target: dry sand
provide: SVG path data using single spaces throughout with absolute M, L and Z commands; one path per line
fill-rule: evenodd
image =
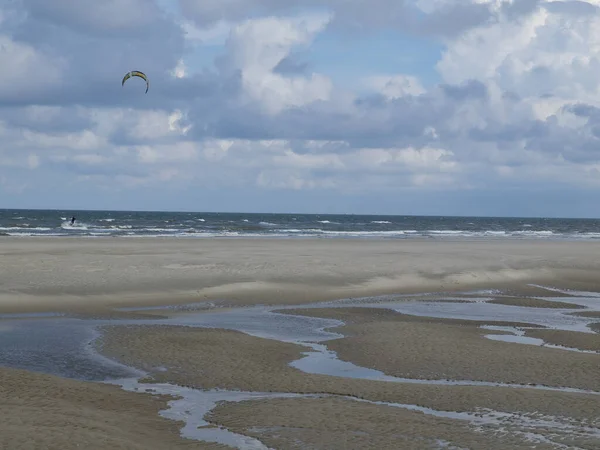
M 11 369 L 0 369 L 0 448 L 9 450 L 28 449 L 121 449 L 125 450 L 170 449 L 225 449 L 229 447 L 196 442 L 178 437 L 181 423 L 159 417 L 158 413 L 165 408 L 170 397 L 125 392 L 116 386 L 67 380 L 52 376 Z
M 490 287 L 529 292 L 536 289 L 523 286 L 529 282 L 592 290 L 600 285 L 598 278 L 600 242 L 558 242 L 515 240 L 480 241 L 456 240 L 282 239 L 226 239 L 122 238 L 80 239 L 76 238 L 5 238 L 0 247 L 0 310 L 7 312 L 64 309 L 82 310 L 107 306 L 224 301 L 231 304 L 252 303 L 282 304 L 382 294 L 461 290 Z

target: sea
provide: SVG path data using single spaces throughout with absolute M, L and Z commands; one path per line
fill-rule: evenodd
M 0 210 L 0 236 L 83 236 L 87 237 L 126 236 L 207 238 L 216 237 L 318 237 L 323 238 L 370 237 L 404 239 L 419 238 L 473 238 L 600 239 L 600 219 L 525 218 L 463 217 L 357 215 L 236 213 L 193 212 L 88 211 L 56 210 L 6 210 Z M 77 217 L 73 226 L 70 222 L 72 216 Z

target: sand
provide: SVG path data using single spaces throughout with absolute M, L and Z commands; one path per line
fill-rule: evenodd
M 339 358 L 363 366 L 376 369 L 393 376 L 407 378 L 489 381 L 516 384 L 532 383 L 558 387 L 570 387 L 600 391 L 600 378 L 598 374 L 600 359 L 597 355 L 572 352 L 557 349 L 488 340 L 483 336 L 492 332 L 476 327 L 490 322 L 477 322 L 467 325 L 445 320 L 433 319 L 419 320 L 386 309 L 387 317 L 376 311 L 374 317 L 381 318 L 339 328 L 334 331 L 343 333 L 347 338 L 328 341 L 327 346 L 338 354 Z M 565 333 L 573 340 L 579 338 L 587 349 L 598 346 L 598 334 Z M 339 307 L 328 311 L 326 316 L 343 320 L 347 317 Z M 531 334 L 537 337 L 562 335 L 549 330 L 533 330 Z M 321 309 L 296 311 L 318 317 Z M 554 341 L 561 342 L 560 338 L 555 336 Z M 362 311 L 366 317 L 369 311 Z M 349 315 L 355 312 L 350 308 Z
M 433 291 L 450 291 L 490 287 L 532 291 L 524 285 L 529 282 L 592 290 L 600 285 L 598 278 L 600 242 L 565 242 L 514 240 L 445 240 L 423 239 L 416 240 L 348 239 L 229 239 L 117 238 L 82 239 L 76 238 L 3 238 L 0 248 L 0 312 L 19 312 L 62 309 L 81 310 L 106 307 L 208 301 L 232 304 L 286 304 L 371 295 Z
M 367 404 L 345 399 L 336 398 L 332 399 L 281 399 L 221 405 L 208 417 L 215 422 L 225 424 L 234 431 L 257 438 L 273 448 L 298 449 L 315 448 L 336 450 L 357 449 L 389 449 L 442 448 L 441 443 L 477 450 L 530 449 L 532 444 L 522 438 L 491 433 L 477 433 L 465 424 L 453 420 L 427 416 L 419 412 L 414 412 L 392 407 Z M 534 447 L 538 449 L 551 449 L 555 447 L 543 444 Z
M 600 323 L 594 323 L 589 325 L 589 328 L 597 333 L 600 333 Z
M 150 372 L 149 382 L 166 382 L 195 388 L 210 389 L 216 388 L 249 391 L 272 392 L 321 393 L 344 395 L 376 401 L 384 401 L 424 406 L 447 411 L 472 411 L 479 407 L 509 412 L 527 412 L 574 417 L 580 420 L 600 421 L 597 412 L 600 407 L 600 395 L 589 396 L 585 394 L 499 387 L 471 386 L 425 385 L 371 381 L 321 375 L 306 374 L 287 364 L 302 357 L 302 352 L 308 350 L 303 346 L 250 336 L 236 331 L 170 326 L 133 326 L 129 327 L 111 327 L 101 342 L 102 353 Z M 168 370 L 162 372 L 153 369 L 160 365 Z
M 525 332 L 525 336 L 542 339 L 547 343 L 560 346 L 582 350 L 600 352 L 600 334 L 593 334 L 559 330 L 528 330 Z
M 300 239 L 14 238 L 3 237 L 0 249 L 0 313 L 65 311 L 74 316 L 122 319 L 163 317 L 173 311 L 122 312 L 113 307 L 199 303 L 198 308 L 227 307 L 257 304 L 290 305 L 352 297 L 429 292 L 454 292 L 473 289 L 502 289 L 514 297 L 505 301 L 539 307 L 551 306 L 530 296 L 569 296 L 526 284 L 530 283 L 600 292 L 598 242 L 443 240 Z M 305 347 L 248 336 L 240 332 L 163 326 L 112 327 L 102 342 L 105 354 L 151 372 L 153 380 L 195 387 L 326 394 L 334 396 L 320 399 L 283 399 L 220 405 L 211 415 L 214 422 L 287 448 L 295 448 L 300 437 L 313 448 L 340 448 L 345 429 L 352 432 L 347 448 L 394 448 L 400 438 L 407 448 L 427 448 L 432 439 L 444 440 L 472 448 L 520 448 L 524 441 L 516 435 L 495 440 L 475 433 L 459 421 L 427 417 L 419 413 L 350 400 L 345 397 L 419 405 L 439 410 L 471 412 L 479 408 L 522 414 L 537 413 L 563 416 L 591 424 L 599 422 L 600 396 L 539 390 L 490 387 L 424 385 L 358 380 L 303 373 L 287 364 L 301 357 Z M 487 340 L 474 322 L 433 320 L 400 315 L 390 318 L 386 311 L 367 308 L 360 312 L 343 309 L 303 310 L 303 314 L 346 319 L 349 323 L 340 330 L 348 336 L 328 343 L 344 359 L 388 372 L 426 378 L 441 376 L 598 389 L 598 356 Z M 94 448 L 220 448 L 178 437 L 179 424 L 159 417 L 157 411 L 165 407 L 165 398 L 123 392 L 116 387 L 2 369 L 0 375 L 0 448 L 31 448 L 36 443 L 42 447 L 71 448 L 75 443 Z M 595 341 L 580 342 L 578 337 L 561 334 L 543 335 L 562 344 L 597 346 Z M 330 414 L 340 419 L 336 427 L 322 419 Z M 158 365 L 168 368 L 166 372 L 152 372 Z
M 489 303 L 506 305 L 509 306 L 517 306 L 538 308 L 579 309 L 583 309 L 583 306 L 561 301 L 553 301 L 534 298 L 505 297 L 498 297 L 500 298 L 495 298 L 489 301 Z
M 565 423 L 599 427 L 600 395 L 502 387 L 433 385 L 360 380 L 303 373 L 287 364 L 299 358 L 305 347 L 250 336 L 236 331 L 170 326 L 109 327 L 101 342 L 102 352 L 120 361 L 140 367 L 151 373 L 145 382 L 166 382 L 199 389 L 221 389 L 266 392 L 285 392 L 327 395 L 320 399 L 278 399 L 221 404 L 205 419 L 238 433 L 254 437 L 275 448 L 367 448 L 380 449 L 409 448 L 419 449 L 440 448 L 434 444 L 441 442 L 472 449 L 532 448 L 526 438 L 533 429 L 525 427 L 528 419 L 541 416 L 558 417 Z M 388 342 L 398 347 L 398 335 L 390 333 L 387 340 L 379 338 L 390 331 L 385 325 L 397 325 L 403 322 L 368 322 L 362 313 L 362 324 L 341 327 L 342 332 L 363 330 L 362 339 L 355 340 L 356 336 L 328 342 L 330 348 L 343 349 L 353 361 L 381 368 L 391 375 L 397 365 L 390 366 L 390 358 L 397 358 L 399 354 Z M 480 346 L 470 344 L 466 353 L 454 352 L 457 362 L 431 347 L 431 340 L 416 348 L 413 353 L 421 357 L 420 365 L 405 356 L 405 362 L 420 370 L 428 364 L 440 366 L 440 359 L 449 371 L 480 366 L 492 366 L 485 374 L 489 380 L 502 379 L 509 371 L 495 374 L 500 360 L 509 364 L 511 355 L 519 354 L 509 344 L 487 341 L 479 336 Z M 559 371 L 554 381 L 564 386 L 579 385 L 597 386 L 597 359 L 590 359 L 596 366 L 574 371 L 577 362 L 568 351 L 530 348 L 532 356 L 537 357 L 531 367 L 514 367 L 515 381 L 538 382 L 549 376 L 547 364 L 554 363 L 558 368 L 572 364 L 569 371 Z M 472 412 L 490 410 L 514 414 L 516 419 L 504 421 L 498 426 L 489 426 L 483 435 L 464 421 L 437 417 L 387 406 L 359 402 L 355 399 L 417 405 L 443 411 Z M 600 447 L 600 438 L 542 426 L 534 430 L 544 439 L 585 449 L 594 449 Z M 460 328 L 469 340 L 478 330 L 473 326 L 428 322 L 424 319 L 404 322 L 417 327 L 426 327 L 436 341 L 450 340 L 450 347 L 465 338 L 455 328 L 450 336 L 445 327 Z M 306 310 L 337 315 L 343 309 Z M 537 448 L 557 448 L 548 444 L 538 444 Z M 481 355 L 490 350 L 486 360 Z M 153 370 L 159 365 L 167 370 Z M 503 344 L 500 352 L 496 344 Z
M 166 408 L 168 397 L 125 392 L 116 386 L 67 380 L 52 376 L 11 369 L 0 369 L 0 448 L 13 450 L 38 448 L 51 449 L 82 449 L 80 448 L 138 450 L 174 448 L 179 449 L 226 449 L 226 447 L 179 438 L 179 429 L 182 424 L 159 416 L 159 411 Z
M 587 317 L 596 318 L 600 319 L 600 311 L 583 311 L 581 312 L 575 312 L 570 314 L 583 317 Z

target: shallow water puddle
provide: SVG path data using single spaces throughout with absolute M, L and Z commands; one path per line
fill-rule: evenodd
M 477 321 L 495 321 L 528 323 L 553 329 L 589 333 L 594 332 L 587 326 L 600 320 L 595 318 L 570 315 L 574 312 L 593 311 L 600 311 L 600 299 L 596 298 L 591 301 L 582 302 L 579 298 L 578 303 L 569 298 L 539 298 L 544 300 L 570 302 L 584 306 L 589 309 L 536 308 L 532 307 L 512 306 L 482 302 L 457 303 L 429 302 L 388 303 L 374 305 L 374 307 L 391 309 L 403 314 L 449 319 L 457 319 Z
M 591 350 L 585 350 L 557 345 L 547 343 L 544 339 L 529 337 L 525 336 L 525 328 L 514 327 L 484 326 L 479 327 L 485 329 L 508 332 L 513 334 L 488 334 L 484 336 L 488 339 L 505 342 L 539 346 L 581 353 L 598 354 L 599 352 Z
M 172 396 L 180 398 L 169 402 L 169 409 L 159 412 L 162 417 L 177 421 L 182 421 L 186 424 L 181 430 L 181 435 L 186 438 L 203 441 L 218 443 L 245 450 L 270 450 L 262 442 L 251 437 L 232 432 L 222 427 L 218 427 L 204 420 L 205 415 L 216 407 L 219 402 L 239 402 L 251 400 L 279 398 L 308 398 L 308 395 L 289 393 L 270 393 L 225 391 L 215 390 L 205 391 L 166 384 L 154 384 L 140 383 L 135 379 L 119 379 L 107 383 L 120 385 L 124 390 L 132 392 L 142 392 Z
M 484 409 L 473 412 L 464 412 L 442 411 L 415 405 L 369 400 L 354 397 L 325 394 L 270 393 L 212 390 L 206 391 L 165 384 L 140 383 L 135 379 L 121 379 L 107 382 L 118 385 L 129 392 L 141 392 L 178 397 L 168 403 L 169 408 L 159 413 L 163 417 L 178 421 L 182 421 L 186 424 L 181 430 L 181 435 L 185 438 L 223 444 L 242 450 L 271 450 L 258 439 L 229 431 L 225 428 L 212 424 L 203 418 L 221 402 L 239 402 L 264 399 L 289 398 L 339 398 L 352 401 L 416 411 L 435 417 L 469 422 L 477 432 L 491 433 L 520 435 L 526 441 L 549 444 L 559 448 L 570 448 L 552 440 L 558 434 L 548 435 L 548 429 L 554 429 L 568 434 L 572 437 L 585 438 L 600 438 L 600 429 L 575 423 L 567 419 L 545 416 L 532 417 L 531 415 L 507 413 Z

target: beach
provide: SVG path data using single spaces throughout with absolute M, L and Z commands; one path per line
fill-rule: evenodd
M 7 419 L 0 426 L 0 448 L 30 448 L 34 443 L 51 448 L 74 448 L 94 442 L 94 448 L 230 448 L 218 442 L 235 442 L 241 448 L 309 448 L 482 448 L 529 448 L 535 438 L 539 448 L 597 448 L 600 443 L 599 335 L 600 285 L 600 242 L 511 239 L 354 239 L 246 237 L 201 239 L 133 237 L 3 237 L 0 247 L 0 337 L 26 354 L 40 336 L 25 346 L 15 336 L 25 330 L 80 336 L 87 353 L 70 357 L 102 364 L 92 353 L 143 372 L 136 383 L 121 381 L 122 387 L 149 385 L 151 392 L 132 392 L 101 380 L 81 381 L 58 368 L 43 374 L 44 368 L 25 359 L 0 370 L 2 381 L 0 414 Z M 207 407 L 197 420 L 206 424 L 181 431 L 192 415 L 183 409 L 178 421 L 163 415 L 178 386 L 181 399 L 215 389 L 260 394 L 262 398 L 233 400 Z M 53 429 L 69 425 L 69 439 L 60 440 Z M 93 339 L 87 335 L 87 322 L 102 332 Z M 65 322 L 49 313 L 66 313 Z M 192 437 L 201 432 L 210 442 Z M 73 363 L 69 373 L 77 373 L 77 364 Z
M 507 289 L 519 293 L 535 292 L 527 283 L 547 284 L 591 291 L 600 290 L 598 249 L 600 242 L 447 239 L 441 240 L 422 239 L 402 240 L 368 239 L 319 239 L 235 238 L 193 239 L 127 237 L 91 239 L 37 237 L 33 238 L 3 238 L 0 250 L 0 308 L 3 312 L 50 311 L 57 308 L 81 311 L 101 308 L 214 301 L 225 305 L 258 304 L 296 304 L 349 297 L 372 296 L 388 294 L 451 291 L 485 288 Z

